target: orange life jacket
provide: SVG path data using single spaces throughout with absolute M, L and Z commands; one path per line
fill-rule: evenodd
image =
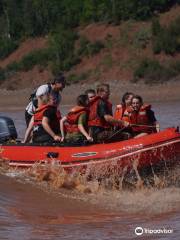
M 88 113 L 88 109 L 85 107 L 77 106 L 73 108 L 67 115 L 67 122 L 65 124 L 65 128 L 66 132 L 70 133 L 79 132 L 80 132 L 78 126 L 78 120 L 81 114 L 86 113 Z
M 124 106 L 120 104 L 121 105 L 117 105 L 116 108 L 114 115 L 114 118 L 117 120 L 121 120 L 129 122 L 130 121 L 129 118 L 131 111 L 132 113 L 132 109 L 131 107 L 127 107 L 127 108 Z
M 107 105 L 109 113 L 111 114 L 112 112 L 112 104 L 108 101 L 103 100 L 100 96 L 96 96 L 91 102 L 90 100 L 89 107 L 89 111 L 88 126 L 94 126 L 106 128 L 110 128 L 111 126 L 110 124 L 106 122 L 104 118 L 100 118 L 98 115 L 98 106 L 100 102 L 101 101 L 105 101 Z
M 151 105 L 144 105 L 140 108 L 139 112 L 133 111 L 131 112 L 130 117 L 130 124 L 145 125 L 143 126 L 132 126 L 132 130 L 135 132 L 139 132 L 152 133 L 154 130 L 154 128 L 147 127 L 149 126 L 147 125 L 151 126 L 152 124 L 149 120 L 147 113 L 147 110 L 150 109 L 151 109 Z
M 47 104 L 45 105 L 40 106 L 42 107 L 37 108 L 34 114 L 34 124 L 33 125 L 35 126 L 43 124 L 42 123 L 43 115 L 46 110 L 51 106 Z
M 34 124 L 33 124 L 34 126 L 41 125 L 42 125 L 42 121 L 44 112 L 48 109 L 53 108 L 57 109 L 57 107 L 53 105 L 47 104 L 45 105 L 40 106 L 42 107 L 37 108 L 37 109 L 34 114 Z M 50 127 L 57 132 L 59 132 L 59 121 L 61 118 L 61 114 L 59 110 L 56 111 L 56 116 L 53 121 L 50 122 Z

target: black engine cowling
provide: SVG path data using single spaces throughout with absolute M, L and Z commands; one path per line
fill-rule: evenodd
M 8 117 L 0 116 L 0 143 L 6 142 L 10 140 L 15 140 L 17 137 L 17 133 L 14 123 L 12 119 Z

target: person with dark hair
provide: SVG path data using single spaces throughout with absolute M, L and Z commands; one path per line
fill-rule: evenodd
M 127 92 L 123 95 L 122 100 L 122 104 L 125 105 L 130 106 L 131 104 L 132 98 L 134 95 L 135 94 L 131 92 Z
M 134 95 L 132 92 L 127 92 L 123 95 L 122 100 L 120 105 L 119 103 L 116 107 L 114 114 L 114 118 L 118 120 L 118 119 L 127 121 L 128 120 L 129 110 L 131 110 L 131 105 L 132 99 Z
M 92 101 L 96 96 L 96 91 L 93 89 L 89 89 L 85 91 L 85 93 L 88 97 L 89 101 Z
M 89 103 L 87 95 L 83 94 L 84 95 L 79 95 L 77 98 L 77 105 L 71 109 L 67 116 L 63 117 L 60 122 L 61 135 L 62 137 L 61 141 L 64 141 L 71 144 L 83 144 L 85 140 L 91 142 L 93 141 L 92 137 L 88 134 L 88 123 L 87 125 L 88 117 L 88 103 Z M 66 130 L 66 134 L 65 136 L 65 132 Z
M 59 73 L 51 82 L 40 86 L 45 86 L 48 88 L 48 92 L 53 96 L 53 100 L 55 105 L 59 105 L 61 98 L 60 91 L 62 91 L 65 87 L 66 82 L 65 79 L 64 75 L 61 73 Z M 36 93 L 38 89 L 38 87 L 31 95 L 29 99 L 30 101 L 25 110 L 25 119 L 27 127 L 28 127 L 30 121 L 34 113 L 38 106 L 38 102 L 37 100 Z
M 137 95 L 134 95 L 132 99 L 132 110 L 129 115 L 129 122 L 133 132 L 133 134 L 136 138 L 142 136 L 155 132 L 159 132 L 159 124 L 156 119 L 154 113 L 151 109 L 151 105 L 143 104 L 143 100 L 141 96 Z
M 112 105 L 110 101 L 109 100 L 110 92 L 110 88 L 109 84 L 101 84 L 97 86 L 97 95 L 89 104 L 89 111 L 90 109 L 88 124 L 90 131 L 90 133 L 93 138 L 97 142 L 112 141 L 114 140 L 110 137 L 115 133 L 111 130 L 115 124 L 119 124 L 121 126 L 128 126 L 128 123 L 124 121 L 115 119 L 112 115 Z M 116 136 L 117 141 L 120 137 L 117 133 Z

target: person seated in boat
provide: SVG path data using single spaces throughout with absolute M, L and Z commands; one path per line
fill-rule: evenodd
M 61 142 L 65 141 L 66 143 L 75 144 L 82 144 L 86 141 L 92 142 L 93 138 L 88 134 L 88 123 L 87 125 L 88 117 L 88 112 L 89 114 L 88 105 L 89 103 L 88 96 L 84 94 L 83 95 L 79 95 L 77 98 L 77 105 L 71 109 L 69 113 L 61 119 L 60 123 L 61 135 L 62 137 Z M 65 134 L 66 131 L 66 136 Z
M 43 85 L 38 88 L 36 92 L 36 96 L 38 100 L 38 107 L 32 117 L 28 127 L 26 131 L 23 143 L 27 143 L 31 136 L 31 132 L 32 134 L 32 142 L 35 143 L 47 143 L 49 142 L 60 141 L 61 139 L 60 135 L 59 137 L 60 131 L 60 114 L 57 110 L 57 104 L 54 103 L 54 95 L 50 93 L 47 85 Z
M 133 132 L 133 134 L 136 138 L 142 136 L 155 132 L 159 132 L 159 124 L 156 119 L 155 116 L 154 112 L 151 109 L 151 105 L 143 104 L 143 100 L 141 96 L 137 95 L 134 95 L 132 99 L 132 110 L 133 111 L 129 112 L 129 122 Z
M 85 93 L 88 97 L 90 103 L 96 96 L 96 91 L 93 89 L 89 89 L 85 91 Z
M 132 111 L 132 105 L 131 107 L 132 99 L 134 95 L 132 92 L 126 92 L 123 96 L 120 104 L 117 105 L 114 114 L 114 118 L 118 120 L 123 120 L 129 122 L 129 112 Z M 122 133 L 126 139 L 128 139 L 132 137 L 132 132 L 131 128 L 124 128 L 124 130 L 122 130 Z M 120 126 L 118 125 L 113 128 L 117 131 L 120 129 Z M 125 136 L 126 134 L 126 138 Z
M 89 104 L 89 111 L 90 109 L 88 123 L 90 134 L 95 141 L 97 142 L 112 141 L 121 139 L 122 141 L 122 134 L 116 133 L 112 130 L 114 124 L 118 124 L 121 126 L 126 126 L 130 125 L 128 123 L 124 121 L 119 119 L 115 119 L 112 115 L 112 104 L 109 100 L 110 93 L 110 89 L 109 84 L 101 84 L 97 86 L 97 94 Z
M 132 106 L 131 108 L 132 99 L 134 95 L 132 92 L 127 92 L 123 95 L 122 100 L 120 105 L 119 103 L 116 107 L 114 114 L 114 118 L 118 120 L 123 120 L 128 121 L 128 111 L 131 110 Z

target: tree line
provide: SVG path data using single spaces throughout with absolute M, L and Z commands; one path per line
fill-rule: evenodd
M 101 49 L 105 47 L 103 43 L 97 41 L 92 43 L 77 34 L 76 27 L 86 25 L 90 23 L 101 22 L 117 25 L 126 20 L 133 19 L 138 21 L 152 19 L 152 45 L 154 53 L 157 54 L 163 51 L 167 54 L 174 54 L 180 51 L 179 37 L 180 31 L 180 18 L 176 19 L 173 24 L 169 28 L 161 26 L 157 18 L 152 18 L 160 13 L 167 10 L 176 4 L 180 4 L 180 0 L 0 0 L 0 59 L 5 58 L 18 47 L 21 41 L 29 37 L 48 36 L 48 48 L 33 51 L 18 62 L 14 62 L 10 64 L 4 69 L 0 69 L 0 81 L 4 80 L 18 71 L 27 71 L 37 64 L 45 67 L 49 64 L 53 73 L 60 71 L 68 71 L 73 66 L 81 61 L 81 57 L 85 56 L 91 56 L 98 53 Z M 135 75 L 136 79 L 140 78 L 145 75 L 151 64 L 145 60 Z M 75 42 L 79 37 L 79 48 L 75 47 Z M 175 67 L 179 71 L 179 65 Z
M 132 19 L 141 20 L 147 19 L 153 15 L 166 10 L 170 8 L 172 5 L 180 3 L 180 0 L 0 0 L 0 28 L 1 38 L 5 37 L 16 40 L 27 36 L 31 36 L 33 37 L 47 34 L 61 25 L 65 28 L 73 28 L 81 24 L 87 24 L 93 22 L 98 22 L 100 21 L 117 24 L 122 20 Z

